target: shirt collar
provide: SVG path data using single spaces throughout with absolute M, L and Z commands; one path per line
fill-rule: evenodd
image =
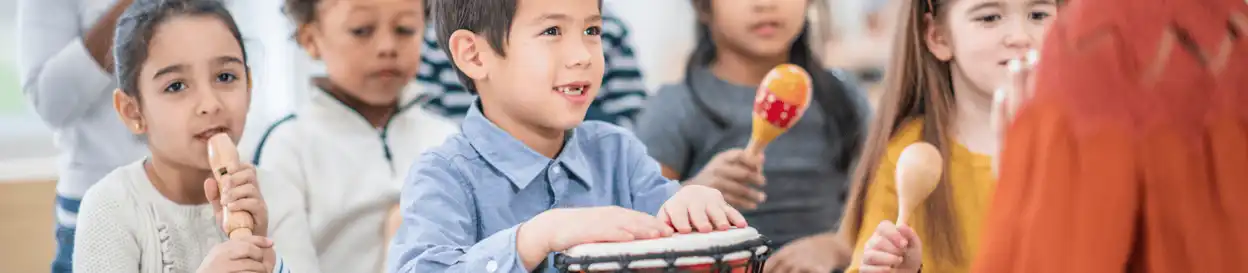
M 552 163 L 552 159 L 548 158 L 532 149 L 500 128 L 481 113 L 480 106 L 480 100 L 476 99 L 472 104 L 461 125 L 462 132 L 469 140 L 470 145 L 484 158 L 486 162 L 503 173 L 506 178 L 514 185 L 522 189 L 526 187 Z M 554 161 L 570 172 L 573 177 L 587 188 L 591 186 L 587 159 L 580 147 L 578 136 L 573 128 L 565 134 L 565 140 L 563 149 Z

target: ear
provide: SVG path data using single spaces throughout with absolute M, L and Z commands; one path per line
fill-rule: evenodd
M 470 31 L 461 29 L 452 33 L 448 42 L 452 60 L 459 69 L 470 78 L 477 80 L 484 80 L 488 78 L 488 70 L 487 65 L 494 52 L 488 42 L 483 38 Z
M 297 27 L 296 32 L 296 41 L 306 52 L 308 56 L 315 60 L 320 60 L 321 58 L 316 42 L 316 38 L 313 32 L 314 26 L 310 23 Z
M 948 36 L 948 32 L 938 26 L 938 24 L 931 14 L 926 14 L 924 19 L 927 26 L 924 32 L 924 40 L 930 52 L 941 61 L 949 61 L 953 58 L 952 47 Z
M 113 92 L 113 99 L 114 107 L 119 117 L 128 129 L 134 134 L 145 134 L 147 128 L 141 112 L 138 100 L 126 94 L 119 88 Z

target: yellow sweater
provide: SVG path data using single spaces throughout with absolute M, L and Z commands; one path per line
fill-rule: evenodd
M 960 264 L 949 261 L 938 261 L 932 255 L 932 245 L 923 237 L 923 272 L 970 272 L 971 260 L 975 256 L 981 233 L 981 226 L 987 213 L 996 183 L 992 173 L 990 156 L 973 153 L 961 145 L 955 145 L 951 152 L 949 175 L 952 186 L 954 204 L 953 208 L 958 220 L 956 226 L 960 229 L 964 243 L 961 247 L 964 259 Z M 886 157 L 881 159 L 872 182 L 868 188 L 864 206 L 863 220 L 856 243 L 851 266 L 847 272 L 857 273 L 866 242 L 874 232 L 877 224 L 885 220 L 896 222 L 898 214 L 897 193 L 895 185 L 895 172 L 897 160 L 905 147 L 921 140 L 922 122 L 913 121 L 901 127 L 894 135 L 887 147 Z M 921 236 L 927 233 L 929 228 L 925 226 L 926 209 L 918 208 L 908 223 Z

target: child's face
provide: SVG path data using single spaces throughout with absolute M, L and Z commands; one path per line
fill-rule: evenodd
M 947 46 L 937 43 L 932 48 L 936 56 L 947 55 L 960 75 L 955 81 L 965 81 L 980 92 L 990 92 L 1007 83 L 1007 62 L 1012 59 L 1021 58 L 1028 50 L 1040 46 L 1044 33 L 1057 11 L 1056 3 L 1051 0 L 958 0 L 952 2 L 942 20 L 949 35 Z
M 225 132 L 236 142 L 242 134 L 250 101 L 249 81 L 242 49 L 223 21 L 213 16 L 182 16 L 173 18 L 155 28 L 148 49 L 149 55 L 138 74 L 138 87 L 141 97 L 140 110 L 144 127 L 140 133 L 146 133 L 149 140 L 149 148 L 154 155 L 181 165 L 208 169 L 207 139 L 216 133 Z
M 482 91 L 482 95 L 491 97 L 484 103 L 495 104 L 518 121 L 544 129 L 565 130 L 575 127 L 582 122 L 589 106 L 600 90 L 604 71 L 604 60 L 600 34 L 602 21 L 598 1 L 584 0 L 525 0 L 519 2 L 508 38 L 504 43 L 505 57 L 500 57 L 491 50 L 483 50 L 491 61 L 486 66 L 490 90 Z M 485 46 L 484 40 L 479 46 Z
M 420 32 L 425 29 L 423 1 L 419 0 L 322 0 L 317 9 L 317 17 L 315 22 L 306 26 L 300 35 L 301 42 L 312 55 L 325 63 L 329 79 L 344 92 L 370 105 L 389 105 L 395 103 L 404 87 L 413 79 L 418 71 L 421 45 Z
M 770 57 L 781 56 L 788 53 L 804 26 L 808 0 L 774 0 L 770 1 L 748 0 L 716 1 L 712 0 L 708 22 L 714 39 L 724 47 L 731 47 L 735 51 L 757 57 Z

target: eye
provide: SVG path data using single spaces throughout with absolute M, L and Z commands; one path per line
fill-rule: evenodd
M 550 35 L 548 36 L 556 36 L 561 35 L 561 31 L 560 31 L 559 27 L 551 27 L 546 29 L 540 34 L 544 36 Z
M 169 93 L 177 93 L 183 91 L 188 87 L 184 82 L 180 81 L 175 81 L 166 86 L 165 90 L 164 88 L 164 92 Z
M 981 16 L 974 19 L 976 21 L 987 23 L 994 23 L 1001 20 L 1002 16 L 998 14 L 993 14 L 991 15 Z
M 593 36 L 599 36 L 603 33 L 601 27 L 597 26 L 592 26 L 588 28 L 584 31 L 585 36 L 586 35 Z
M 366 27 L 354 28 L 350 30 L 351 34 L 358 37 L 366 37 L 372 34 L 374 30 L 373 26 L 368 26 Z
M 1041 21 L 1049 18 L 1051 15 L 1050 13 L 1042 11 L 1034 11 L 1036 12 L 1031 12 L 1029 16 L 1032 20 Z
M 217 75 L 216 79 L 218 82 L 225 83 L 231 83 L 237 80 L 238 78 L 235 74 L 227 72 L 225 73 L 221 73 Z
M 402 26 L 398 27 L 396 27 L 395 32 L 398 34 L 405 36 L 411 36 L 416 34 L 418 31 L 414 28 Z

